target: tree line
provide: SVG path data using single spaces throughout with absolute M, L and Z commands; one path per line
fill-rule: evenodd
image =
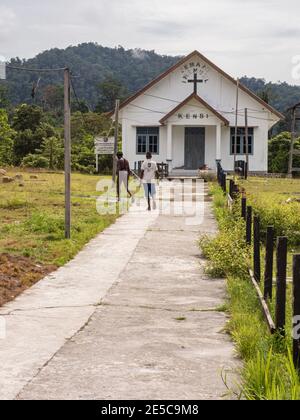
M 0 109 L 0 166 L 16 166 L 34 168 L 43 168 L 53 170 L 63 170 L 64 166 L 64 133 L 63 126 L 53 119 L 53 115 L 46 113 L 39 107 L 35 105 L 22 104 L 14 109 L 9 115 L 5 109 Z M 72 170 L 87 173 L 93 173 L 95 169 L 94 138 L 97 135 L 101 135 L 115 134 L 110 130 L 111 122 L 105 114 L 100 114 L 91 112 L 85 113 L 76 110 L 71 117 L 72 143 Z M 112 164 L 111 158 L 103 156 L 100 162 L 100 168 L 103 173 L 110 173 Z
M 15 106 L 11 103 L 6 87 L 3 83 L 0 87 L 0 166 L 16 166 L 36 168 L 45 168 L 53 170 L 59 170 L 64 168 L 64 97 L 63 86 L 57 85 L 47 86 L 43 103 L 25 103 Z M 95 110 L 91 111 L 85 102 L 79 99 L 73 91 L 71 98 L 72 166 L 72 170 L 87 173 L 93 173 L 95 169 L 94 137 L 101 135 L 115 135 L 111 119 L 107 116 L 107 112 L 113 109 L 117 98 L 123 99 L 128 95 L 125 88 L 119 81 L 107 76 L 97 87 L 98 102 Z M 111 157 L 100 157 L 99 167 L 102 173 L 111 173 L 112 165 Z

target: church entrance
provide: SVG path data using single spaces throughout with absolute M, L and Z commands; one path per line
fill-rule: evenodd
M 185 127 L 185 170 L 197 170 L 205 165 L 205 127 Z

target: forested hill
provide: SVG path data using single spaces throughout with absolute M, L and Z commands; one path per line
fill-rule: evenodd
M 85 101 L 92 110 L 99 103 L 100 97 L 99 85 L 105 78 L 110 77 L 120 81 L 125 88 L 127 96 L 139 89 L 158 75 L 178 61 L 181 57 L 164 56 L 157 54 L 153 51 L 147 51 L 138 49 L 132 50 L 126 50 L 122 47 L 108 48 L 92 43 L 87 43 L 64 49 L 53 49 L 42 53 L 31 59 L 23 61 L 18 59 L 11 60 L 12 65 L 29 67 L 50 68 L 69 66 L 74 74 L 74 84 L 79 98 Z M 250 78 L 245 76 L 240 81 L 253 91 L 261 96 L 280 111 L 285 112 L 287 108 L 300 100 L 300 86 L 292 86 L 286 83 L 268 83 L 261 79 Z M 5 83 L 9 89 L 9 97 L 13 105 L 25 102 L 31 102 L 32 85 L 39 79 L 39 74 L 8 70 L 8 79 Z M 43 99 L 43 92 L 51 85 L 62 85 L 62 74 L 46 74 L 42 73 L 36 100 L 39 104 Z
M 268 102 L 278 110 L 285 113 L 287 109 L 295 104 L 300 102 L 300 86 L 294 85 L 290 85 L 285 82 L 281 82 L 275 83 L 267 82 L 263 79 L 250 78 L 244 75 L 240 80 L 244 85 Z
M 11 65 L 38 68 L 70 67 L 75 77 L 74 82 L 79 98 L 85 100 L 93 109 L 99 100 L 99 92 L 98 85 L 107 77 L 111 77 L 120 81 L 127 89 L 128 94 L 132 93 L 139 89 L 158 75 L 176 63 L 181 57 L 164 56 L 156 54 L 154 51 L 146 51 L 137 49 L 133 50 L 126 50 L 122 47 L 114 48 L 108 48 L 92 43 L 87 43 L 62 49 L 53 49 L 44 52 L 31 59 L 23 61 L 16 59 L 11 60 Z M 9 92 L 10 98 L 14 104 L 30 100 L 32 85 L 38 78 L 37 74 L 21 72 L 13 70 L 8 70 L 8 76 Z M 47 85 L 62 84 L 62 75 L 58 75 L 42 74 L 40 85 L 41 90 Z

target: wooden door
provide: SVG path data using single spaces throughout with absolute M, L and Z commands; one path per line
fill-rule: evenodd
M 185 127 L 185 170 L 196 170 L 204 166 L 205 162 L 205 127 Z

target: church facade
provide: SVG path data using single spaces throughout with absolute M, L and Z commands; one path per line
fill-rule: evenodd
M 215 170 L 217 161 L 221 161 L 223 168 L 228 171 L 232 171 L 234 167 L 234 160 L 246 160 L 248 147 L 249 172 L 264 173 L 268 171 L 268 132 L 283 116 L 241 84 L 237 86 L 238 82 L 197 51 L 196 50 L 120 105 L 120 118 L 122 129 L 123 152 L 133 168 L 136 162 L 144 160 L 146 152 L 151 151 L 156 162 L 168 162 L 171 172 L 190 173 L 204 167 Z M 245 136 L 245 111 L 246 107 L 248 116 L 248 145 Z M 238 100 L 237 137 L 236 134 L 236 112 L 237 96 Z

